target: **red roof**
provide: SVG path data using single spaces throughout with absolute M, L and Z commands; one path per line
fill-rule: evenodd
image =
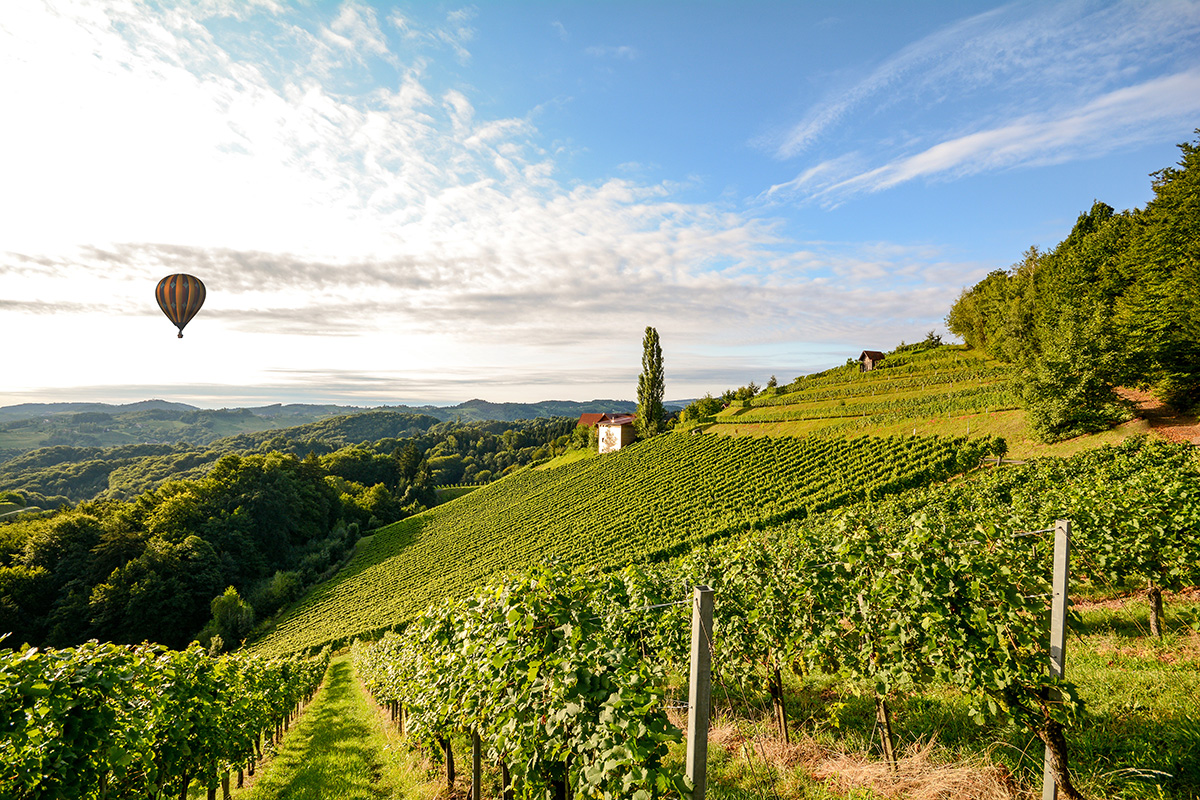
M 576 425 L 584 425 L 591 427 L 602 421 L 606 420 L 609 416 L 605 413 L 582 413 Z

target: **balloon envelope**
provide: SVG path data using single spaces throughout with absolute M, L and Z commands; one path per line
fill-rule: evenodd
M 199 310 L 205 299 L 206 291 L 203 283 L 196 277 L 185 274 L 173 274 L 165 277 L 158 283 L 155 294 L 159 307 L 163 312 L 179 330 L 178 338 L 183 338 L 183 329 Z

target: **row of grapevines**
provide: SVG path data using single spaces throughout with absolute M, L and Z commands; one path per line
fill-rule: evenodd
M 416 617 L 432 602 L 443 597 L 464 595 L 502 571 L 528 569 L 552 559 L 572 566 L 606 568 L 663 558 L 707 541 L 940 480 L 973 467 L 992 445 L 991 440 L 902 437 L 838 440 L 667 435 L 655 437 L 611 455 L 572 463 L 552 470 L 520 472 L 445 505 L 381 530 L 334 579 L 318 588 L 255 647 L 263 653 L 285 653 L 384 630 Z
M 604 622 L 593 610 L 615 580 L 586 578 L 553 567 L 496 583 L 468 600 L 444 603 L 421 616 L 399 636 L 391 633 L 372 645 L 355 643 L 355 665 L 367 688 L 382 703 L 403 703 L 410 734 L 441 747 L 453 732 L 469 731 L 478 735 L 488 758 L 503 763 L 514 793 L 522 797 L 543 797 L 551 783 L 565 783 L 578 797 L 643 799 L 687 795 L 682 776 L 662 766 L 667 744 L 681 737 L 663 711 L 665 676 L 661 667 L 645 659 L 618 638 L 607 635 Z
M 1156 590 L 1200 583 L 1200 464 L 1195 447 L 1140 439 L 1063 459 L 1043 459 L 978 475 L 973 479 L 906 493 L 879 504 L 865 504 L 696 551 L 670 563 L 626 569 L 624 589 L 610 592 L 612 607 L 664 604 L 703 582 L 718 591 L 714 664 L 727 680 L 747 685 L 766 672 L 772 694 L 780 698 L 779 668 L 788 666 L 837 671 L 872 686 L 882 704 L 894 694 L 915 691 L 932 677 L 954 685 L 974 699 L 973 713 L 981 719 L 1001 713 L 1029 729 L 1051 746 L 1060 788 L 1067 786 L 1064 730 L 1079 707 L 1073 686 L 1048 675 L 1047 581 L 1050 573 L 1051 535 L 1015 536 L 1061 517 L 1073 520 L 1073 581 L 1093 581 L 1109 586 L 1140 582 L 1149 586 L 1153 606 Z M 682 665 L 687 653 L 687 610 L 668 607 L 649 618 L 612 614 L 627 638 Z
M 900 414 L 907 417 L 921 417 L 956 412 L 986 410 L 1005 410 L 1021 407 L 1020 399 L 1010 382 L 984 384 L 936 394 L 884 398 L 862 402 L 854 402 L 835 405 L 824 403 L 801 406 L 791 405 L 780 407 L 757 407 L 736 415 L 716 417 L 713 421 L 718 424 L 738 424 L 768 422 L 781 422 L 887 414 Z
M 806 402 L 857 397 L 915 389 L 925 389 L 937 386 L 956 385 L 960 383 L 989 382 L 1012 376 L 1013 368 L 1003 365 L 979 363 L 945 369 L 933 369 L 927 372 L 904 375 L 888 379 L 862 380 L 801 389 L 781 394 L 762 393 L 753 399 L 751 405 L 757 407 L 788 405 Z
M 1176 590 L 1200 583 L 1200 450 L 1191 445 L 1138 437 L 1119 445 L 1089 451 L 1068 459 L 1038 459 L 1026 465 L 999 470 L 966 485 L 941 489 L 930 497 L 952 497 L 959 505 L 982 509 L 1014 508 L 1026 517 L 1068 517 L 1077 523 L 1075 550 L 1079 577 L 1106 588 L 1144 587 L 1151 606 L 1151 632 L 1161 635 L 1162 590 Z
M 1002 712 L 1056 747 L 1066 775 L 1062 732 L 1079 706 L 1071 683 L 1049 675 L 1046 600 L 1051 540 L 1015 539 L 1006 521 L 968 527 L 944 524 L 918 512 L 893 529 L 882 528 L 872 508 L 860 506 L 795 531 L 775 529 L 657 566 L 626 570 L 626 595 L 648 604 L 676 597 L 695 584 L 707 584 L 716 590 L 713 664 L 719 680 L 748 688 L 766 675 L 768 688 L 782 712 L 781 668 L 840 673 L 850 684 L 874 693 L 881 725 L 890 727 L 889 701 L 897 695 L 916 692 L 933 679 L 957 687 L 973 700 L 972 713 L 980 719 Z M 612 617 L 627 635 L 682 666 L 687 653 L 685 609 L 668 608 L 650 619 L 627 622 L 620 614 Z M 893 758 L 890 735 L 885 738 L 885 754 Z
M 972 708 L 980 717 L 1003 710 L 1047 740 L 1058 742 L 1077 705 L 1073 685 L 1045 673 L 1045 546 L 1015 540 L 1003 526 L 973 529 L 968 536 L 915 515 L 901 532 L 882 531 L 862 508 L 826 526 L 805 528 L 804 535 L 776 529 L 656 566 L 629 567 L 614 576 L 585 578 L 551 570 L 510 579 L 472 599 L 431 610 L 403 633 L 354 650 L 363 680 L 379 701 L 404 703 L 412 734 L 443 746 L 452 731 L 478 732 L 491 758 L 508 765 L 522 796 L 540 796 L 549 782 L 564 776 L 579 796 L 645 796 L 679 786 L 678 778 L 658 770 L 663 742 L 676 737 L 661 716 L 663 664 L 684 670 L 688 651 L 690 606 L 677 603 L 703 582 L 716 590 L 713 664 L 719 683 L 757 681 L 765 669 L 779 698 L 779 667 L 800 664 L 810 670 L 839 671 L 850 681 L 871 687 L 886 717 L 887 700 L 936 678 L 955 685 L 978 701 Z
M 914 354 L 890 354 L 879 369 L 861 372 L 857 363 L 798 378 L 788 388 L 795 391 L 845 384 L 885 384 L 890 381 L 913 374 L 930 373 L 935 370 L 974 367 L 986 362 L 985 355 L 957 346 L 947 346 Z
M 0 650 L 0 796 L 17 800 L 151 798 L 180 795 L 194 779 L 213 788 L 220 773 L 245 767 L 261 756 L 261 735 L 273 732 L 297 704 L 314 692 L 327 667 L 328 654 L 310 661 L 274 660 L 238 655 L 211 657 L 198 645 L 176 652 L 157 645 L 127 646 L 92 642 L 73 648 Z
M 548 652 L 573 634 L 639 662 L 684 668 L 688 652 L 690 607 L 678 605 L 700 583 L 717 589 L 713 668 L 719 682 L 749 686 L 766 673 L 771 694 L 781 701 L 780 667 L 835 672 L 874 693 L 886 725 L 889 698 L 920 690 L 931 678 L 961 689 L 980 721 L 999 714 L 1027 727 L 1048 745 L 1061 794 L 1072 797 L 1064 732 L 1080 706 L 1072 682 L 1049 676 L 1047 598 L 1052 536 L 1020 535 L 1057 517 L 1074 518 L 1074 561 L 1088 580 L 1200 581 L 1200 467 L 1193 447 L 1137 440 L 1066 459 L 1046 459 L 977 476 L 975 480 L 906 493 L 879 504 L 864 504 L 702 548 L 667 563 L 631 566 L 602 580 L 558 577 L 516 578 L 477 600 L 431 613 L 406 633 L 363 651 L 364 668 L 381 699 L 405 701 L 435 730 L 491 727 L 492 755 L 538 765 L 555 764 L 571 749 L 560 745 L 549 760 L 537 748 L 536 721 L 561 712 L 528 700 L 578 702 L 551 679 L 530 695 Z M 527 732 L 529 745 L 514 745 L 505 732 Z M 575 662 L 551 673 L 571 683 Z M 606 668 L 588 664 L 586 674 L 607 674 Z M 603 581 L 603 591 L 576 589 Z M 512 611 L 542 605 L 550 612 Z

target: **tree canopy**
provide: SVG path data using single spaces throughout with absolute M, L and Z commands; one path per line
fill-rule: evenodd
M 647 326 L 643 340 L 642 372 L 639 377 L 637 393 L 638 406 L 636 425 L 639 436 L 646 438 L 664 431 L 664 412 L 663 399 L 665 390 L 662 352 L 656 328 Z
M 1179 145 L 1182 155 L 1177 165 L 1153 173 L 1154 196 L 1144 208 L 1119 212 L 1101 201 L 1079 216 L 1069 235 L 1050 252 L 1031 247 L 1011 269 L 994 271 L 973 287 L 965 289 L 946 317 L 949 329 L 972 347 L 1023 367 L 1023 393 L 1034 430 L 1047 442 L 1101 429 L 1128 414 L 1113 389 L 1122 385 L 1149 387 L 1176 407 L 1189 408 L 1200 404 L 1200 138 Z

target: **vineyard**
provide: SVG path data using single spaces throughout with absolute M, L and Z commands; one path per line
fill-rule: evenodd
M 608 568 L 663 558 L 706 541 L 921 486 L 974 467 L 993 446 L 991 439 L 859 438 L 846 440 L 758 439 L 671 435 L 656 437 L 606 457 L 576 462 L 545 471 L 526 470 L 376 533 L 334 579 L 318 588 L 254 646 L 257 653 L 284 654 L 392 627 L 417 617 L 432 601 L 465 594 L 495 573 L 526 569 L 553 559 L 574 567 Z
M 780 740 L 804 722 L 789 718 L 781 672 L 818 682 L 831 675 L 873 698 L 884 759 L 897 759 L 892 726 L 905 727 L 891 709 L 938 686 L 955 690 L 983 730 L 1003 724 L 1023 729 L 1047 747 L 1061 797 L 1079 797 L 1072 774 L 1106 797 L 1122 794 L 1143 771 L 1169 776 L 1166 796 L 1192 796 L 1200 786 L 1200 744 L 1143 759 L 1143 763 L 1097 775 L 1093 764 L 1071 764 L 1067 734 L 1081 725 L 1096 726 L 1075 682 L 1048 673 L 1048 582 L 1054 533 L 1044 523 L 1067 510 L 1075 514 L 1073 560 L 1086 587 L 1148 586 L 1151 604 L 1160 591 L 1200 580 L 1200 466 L 1192 448 L 1140 441 L 1066 460 L 993 471 L 972 481 L 915 490 L 877 504 L 864 503 L 716 543 L 668 561 L 586 576 L 551 567 L 501 579 L 471 598 L 438 604 L 402 632 L 354 649 L 357 666 L 372 694 L 405 720 L 409 733 L 453 762 L 448 743 L 455 734 L 475 735 L 489 761 L 501 763 L 505 781 L 519 797 L 534 797 L 559 784 L 588 797 L 686 796 L 687 786 L 665 756 L 681 735 L 662 713 L 670 697 L 666 676 L 686 666 L 691 586 L 712 585 L 718 598 L 712 639 L 714 679 L 725 699 L 753 709 L 755 696 L 768 695 Z M 1158 767 L 1163 758 L 1176 760 L 1170 774 Z
M 1007 439 L 1010 451 L 1019 459 L 1034 455 L 1069 454 L 1069 447 L 1050 448 L 1037 442 L 1025 425 L 1023 405 L 1015 368 L 958 346 L 949 345 L 901 350 L 891 353 L 876 370 L 861 372 L 857 362 L 798 379 L 787 385 L 769 388 L 746 400 L 735 400 L 715 415 L 685 420 L 680 428 L 732 436 L 819 436 L 833 439 L 864 434 L 879 435 L 897 434 L 954 436 L 997 435 Z M 1133 433 L 1125 430 L 1111 432 L 1103 441 L 1114 442 Z
M 900 762 L 900 742 L 912 740 L 912 713 L 937 705 L 948 691 L 976 722 L 977 739 L 1012 743 L 993 754 L 1025 788 L 1041 780 L 1040 747 L 1046 746 L 1061 797 L 1193 797 L 1200 793 L 1200 739 L 1194 738 L 1200 680 L 1184 671 L 1173 674 L 1193 700 L 1156 719 L 1163 745 L 1133 754 L 1113 751 L 1131 732 L 1096 738 L 1109 719 L 1095 708 L 1114 687 L 1082 685 L 1069 667 L 1065 680 L 1048 673 L 1048 594 L 1054 518 L 1071 518 L 1075 591 L 1105 593 L 1139 586 L 1151 608 L 1152 634 L 1162 635 L 1163 593 L 1200 583 L 1200 464 L 1195 447 L 1138 439 L 1075 456 L 973 472 L 968 480 L 935 482 L 975 462 L 995 443 L 929 439 L 763 440 L 664 435 L 613 455 L 542 472 L 528 470 L 420 516 L 425 531 L 408 531 L 410 551 L 424 533 L 463 529 L 480 542 L 488 531 L 476 525 L 489 514 L 495 540 L 513 549 L 537 519 L 496 489 L 504 486 L 559 527 L 608 514 L 568 515 L 570 495 L 604 499 L 585 487 L 623 475 L 630 502 L 613 508 L 615 532 L 668 521 L 689 535 L 642 536 L 640 558 L 574 549 L 548 535 L 572 559 L 546 566 L 544 550 L 528 547 L 524 565 L 498 558 L 472 589 L 462 571 L 457 592 L 426 577 L 423 592 L 404 600 L 420 607 L 379 640 L 352 646 L 357 672 L 373 695 L 454 778 L 454 747 L 472 739 L 514 797 L 688 797 L 680 761 L 681 733 L 673 721 L 687 664 L 692 587 L 711 585 L 717 599 L 710 636 L 717 714 L 768 718 L 778 741 L 814 733 L 855 695 L 874 705 L 873 735 L 885 762 Z M 214 796 L 218 785 L 255 768 L 325 673 L 329 649 L 310 662 L 247 655 L 213 657 L 202 651 L 92 643 L 68 650 L 21 649 L 0 660 L 0 796 L 18 798 L 180 797 L 194 783 Z M 408 568 L 402 540 L 375 575 Z M 310 612 L 306 624 L 344 633 L 348 627 Z M 792 705 L 817 690 L 829 713 Z M 337 608 L 347 619 L 381 593 Z M 802 503 L 784 503 L 788 482 Z M 751 796 L 772 796 L 769 783 Z M 1087 749 L 1072 744 L 1087 733 Z M 742 505 L 716 502 L 733 495 Z
M 954 413 L 978 413 L 1019 408 L 1019 397 L 1008 382 L 989 382 L 966 386 L 932 395 L 922 389 L 890 393 L 885 397 L 875 397 L 858 402 L 841 401 L 832 406 L 824 402 L 796 402 L 785 405 L 773 405 L 746 409 L 733 414 L 714 418 L 716 424 L 737 424 L 751 422 L 780 422 L 816 419 L 835 419 L 851 417 L 924 417 Z
M 763 393 L 752 400 L 754 408 L 879 395 L 938 387 L 954 388 L 961 384 L 1010 380 L 1013 376 L 1012 367 L 994 362 L 987 362 L 973 354 L 962 353 L 950 355 L 939 354 L 908 364 L 909 369 L 903 370 L 895 366 L 869 372 L 859 372 L 856 367 L 843 367 L 819 379 L 802 379 L 782 393 Z
M 264 736 L 268 746 L 280 738 L 300 704 L 315 693 L 329 662 L 328 650 L 313 660 L 273 660 L 244 656 L 211 657 L 197 645 L 179 652 L 153 645 L 129 646 L 92 643 L 69 649 L 0 650 L 0 798 L 68 798 L 84 800 L 185 796 L 194 781 L 213 794 L 219 781 L 228 789 L 230 771 L 237 771 L 239 787 L 246 770 L 251 774 L 263 755 Z

